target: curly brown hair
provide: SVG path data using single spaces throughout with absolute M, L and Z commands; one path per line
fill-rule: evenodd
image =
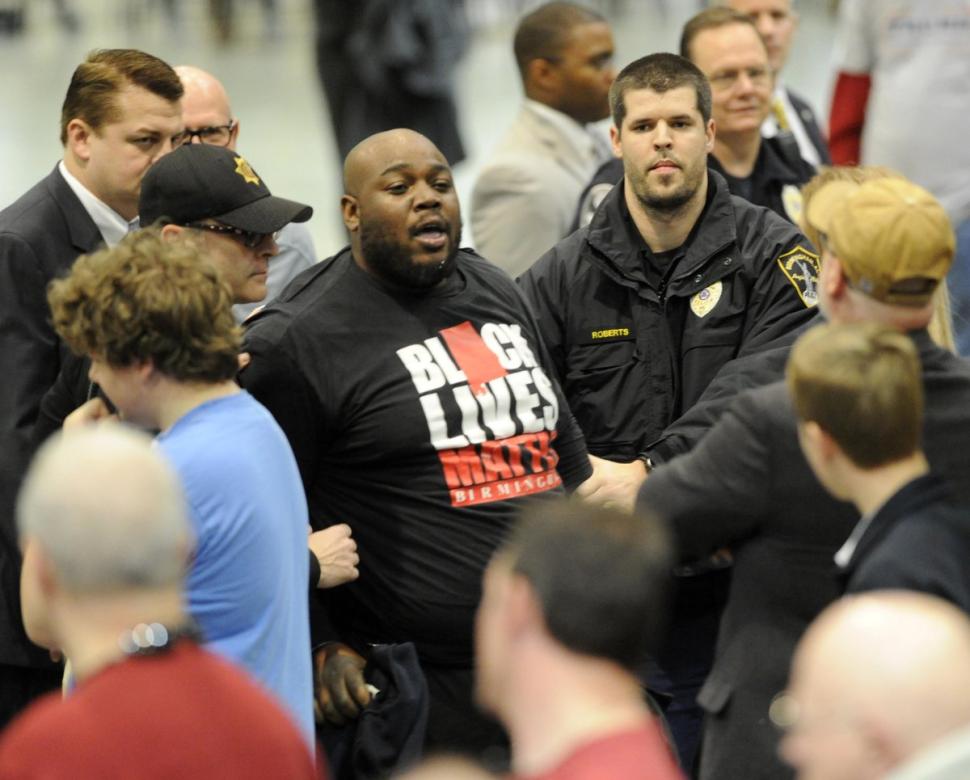
M 99 358 L 117 369 L 150 359 L 157 370 L 176 381 L 216 383 L 236 376 L 242 332 L 233 317 L 231 292 L 194 243 L 164 239 L 156 229 L 147 229 L 128 234 L 117 246 L 79 257 L 66 277 L 52 282 L 48 292 L 53 324 L 58 334 L 74 352 Z

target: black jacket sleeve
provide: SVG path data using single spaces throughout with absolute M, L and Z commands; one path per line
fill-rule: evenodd
M 771 492 L 773 460 L 770 434 L 765 425 L 765 416 L 754 394 L 745 393 L 729 406 L 719 422 L 692 452 L 654 470 L 640 489 L 638 506 L 657 512 L 670 522 L 683 560 L 693 560 L 753 534 L 758 526 L 758 520 L 767 510 L 767 497 Z
M 665 462 L 692 449 L 719 418 L 728 404 L 742 391 L 781 380 L 791 346 L 803 332 L 816 323 L 817 309 L 813 296 L 817 279 L 817 258 L 808 241 L 799 232 L 795 234 L 760 268 L 745 316 L 744 336 L 735 358 L 722 366 L 696 403 L 668 427 L 658 440 L 648 445 L 646 454 L 656 463 Z M 815 279 L 801 279 L 784 261 L 798 252 L 814 270 Z

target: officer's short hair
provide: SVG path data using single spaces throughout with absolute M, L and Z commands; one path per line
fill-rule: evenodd
M 657 651 L 666 622 L 668 584 L 673 557 L 667 527 L 654 515 L 639 513 L 632 515 L 611 509 L 593 508 L 565 501 L 545 501 L 526 508 L 520 523 L 499 555 L 509 562 L 512 571 L 528 580 L 540 604 L 549 633 L 559 642 L 576 653 L 612 660 L 633 671 L 642 662 L 646 654 Z
M 746 14 L 731 8 L 723 6 L 717 6 L 703 10 L 688 20 L 682 31 L 679 51 L 682 56 L 693 61 L 691 50 L 691 45 L 696 36 L 705 30 L 716 29 L 734 24 L 741 24 L 751 27 L 757 35 L 759 40 L 763 40 L 754 21 Z
M 609 92 L 610 109 L 615 127 L 619 133 L 626 115 L 625 94 L 630 90 L 647 89 L 659 93 L 663 93 L 685 86 L 694 88 L 697 101 L 697 108 L 706 126 L 711 117 L 712 102 L 710 85 L 705 75 L 691 62 L 685 58 L 669 53 L 656 53 L 638 59 L 623 68 L 614 81 Z
M 129 85 L 140 87 L 172 103 L 181 99 L 184 93 L 182 83 L 173 68 L 156 56 L 134 49 L 103 49 L 94 51 L 75 69 L 62 106 L 60 136 L 62 144 L 67 143 L 67 125 L 75 118 L 82 119 L 97 132 L 104 125 L 117 120 L 118 114 L 116 99 L 119 92 Z
M 513 39 L 513 49 L 521 77 L 525 79 L 529 63 L 536 59 L 556 60 L 565 45 L 571 31 L 575 27 L 586 24 L 605 22 L 605 18 L 595 11 L 570 2 L 555 1 L 544 4 L 526 15 L 520 20 Z
M 796 342 L 789 359 L 786 376 L 796 415 L 803 422 L 814 422 L 833 438 L 846 455 L 861 469 L 877 468 L 911 455 L 919 449 L 923 417 L 923 394 L 920 361 L 913 342 L 904 334 L 874 323 L 857 323 L 848 325 L 825 324 L 814 327 Z

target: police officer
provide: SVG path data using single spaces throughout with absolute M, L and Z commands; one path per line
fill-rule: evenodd
M 628 490 L 641 484 L 654 462 L 664 461 L 689 448 L 705 426 L 676 431 L 668 427 L 692 406 L 708 410 L 710 418 L 738 389 L 775 378 L 764 352 L 784 354 L 798 330 L 815 317 L 817 258 L 798 229 L 774 213 L 731 195 L 722 176 L 708 170 L 707 157 L 714 143 L 710 87 L 702 72 L 685 58 L 666 53 L 647 56 L 627 66 L 616 79 L 610 93 L 613 153 L 622 158 L 625 174 L 601 204 L 588 227 L 561 241 L 519 280 L 533 306 L 566 398 L 587 440 L 590 454 L 615 462 L 597 469 L 599 477 L 611 468 L 615 476 L 608 485 L 595 477 L 577 492 L 602 501 L 630 504 Z M 689 765 L 690 736 L 680 752 Z M 717 610 L 709 616 L 712 644 Z M 679 740 L 675 702 L 673 729 Z M 685 706 L 692 706 L 692 694 L 684 694 Z
M 814 166 L 802 158 L 796 137 L 791 131 L 778 132 L 772 138 L 762 138 L 761 129 L 772 108 L 772 87 L 774 79 L 766 46 L 751 18 L 730 8 L 714 7 L 700 12 L 686 23 L 681 36 L 680 53 L 699 67 L 711 84 L 712 112 L 716 128 L 716 137 L 707 164 L 724 177 L 731 193 L 768 208 L 797 224 L 801 211 L 800 187 L 815 174 Z M 612 184 L 620 180 L 623 173 L 621 161 L 612 160 L 600 168 L 581 198 L 577 216 L 578 224 L 586 224 Z

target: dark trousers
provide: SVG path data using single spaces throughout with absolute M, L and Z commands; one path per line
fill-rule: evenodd
M 712 666 L 720 618 L 727 597 L 730 580 L 730 569 L 721 569 L 690 577 L 678 578 L 667 640 L 657 659 L 647 667 L 647 682 L 650 689 L 669 696 L 671 700 L 664 712 L 683 769 L 690 775 L 697 764 L 703 720 L 703 711 L 697 703 L 696 698 Z

